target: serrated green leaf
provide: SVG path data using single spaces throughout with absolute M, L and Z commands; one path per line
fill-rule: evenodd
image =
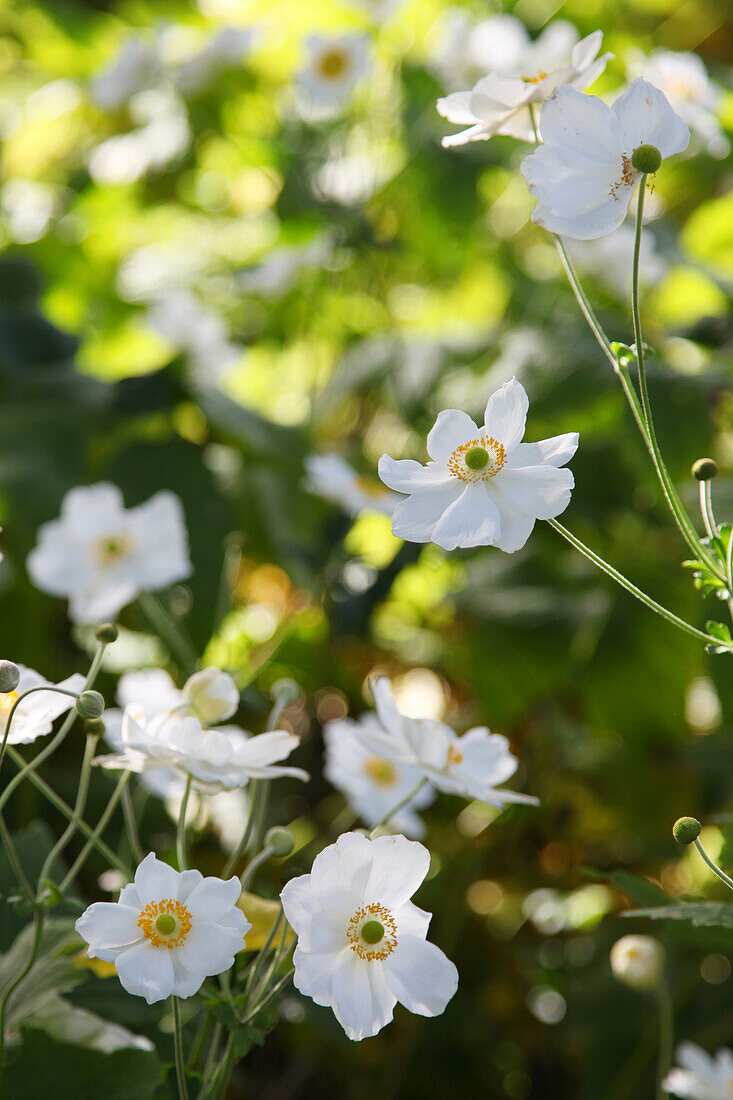
M 623 917 L 642 917 L 654 920 L 663 920 L 686 921 L 698 927 L 720 927 L 733 928 L 733 904 L 712 902 L 695 902 L 628 911 L 622 914 Z

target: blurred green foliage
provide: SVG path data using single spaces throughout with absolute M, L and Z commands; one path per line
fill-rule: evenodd
M 424 435 L 444 406 L 479 412 L 491 391 L 516 372 L 531 396 L 529 439 L 575 429 L 582 434 L 567 525 L 656 598 L 696 624 L 720 615 L 716 598 L 701 600 L 678 563 L 684 555 L 621 394 L 577 313 L 549 240 L 527 220 L 532 205 L 517 170 L 525 150 L 508 138 L 446 152 L 434 101 L 445 89 L 435 70 L 441 0 L 405 0 L 380 25 L 357 3 L 317 0 L 83 3 L 22 1 L 0 8 L 0 124 L 3 142 L 0 217 L 0 520 L 5 558 L 0 568 L 0 653 L 58 679 L 85 666 L 86 633 L 69 629 L 64 605 L 32 589 L 22 566 L 39 524 L 54 515 L 71 486 L 109 478 L 133 506 L 164 486 L 180 494 L 187 515 L 195 572 L 181 598 L 198 648 L 248 681 L 244 707 L 252 730 L 262 727 L 271 682 L 292 675 L 307 695 L 288 715 L 314 779 L 305 791 L 284 782 L 272 804 L 272 819 L 292 823 L 302 846 L 287 868 L 308 871 L 314 837 L 343 805 L 320 777 L 322 720 L 365 707 L 364 680 L 377 667 L 398 678 L 417 666 L 432 671 L 449 722 L 462 729 L 481 721 L 507 734 L 522 762 L 521 781 L 543 804 L 493 815 L 444 797 L 426 817 L 434 870 L 418 901 L 435 913 L 431 936 L 458 965 L 462 984 L 443 1018 L 427 1022 L 398 1011 L 396 1023 L 374 1040 L 350 1046 L 329 1013 L 289 995 L 282 1024 L 240 1068 L 231 1096 L 424 1098 L 473 1095 L 514 1100 L 628 1100 L 652 1094 L 656 1042 L 650 1004 L 611 979 L 607 950 L 632 925 L 616 917 L 630 902 L 653 904 L 616 871 L 660 879 L 667 895 L 720 898 L 722 888 L 672 843 L 671 824 L 683 812 L 711 822 L 731 801 L 733 685 L 728 658 L 708 656 L 595 574 L 543 525 L 515 558 L 487 549 L 451 554 L 394 540 L 385 517 L 368 514 L 353 521 L 303 489 L 303 458 L 312 451 L 339 451 L 372 480 L 380 453 L 424 459 Z M 646 339 L 659 350 L 648 371 L 662 447 L 685 499 L 696 506 L 690 463 L 711 453 L 724 469 L 713 488 L 720 519 L 733 513 L 729 291 L 733 213 L 725 163 L 700 153 L 665 166 L 655 187 L 661 219 L 653 226 L 666 274 L 643 301 Z M 554 15 L 572 20 L 583 35 L 600 26 L 615 57 L 595 89 L 604 94 L 622 85 L 630 48 L 696 49 L 721 81 L 733 36 L 723 0 L 519 1 L 513 9 L 535 33 Z M 192 94 L 102 109 L 89 94 L 89 82 L 135 32 L 150 40 L 164 22 L 182 56 L 226 25 L 260 27 L 245 63 L 226 66 Z M 711 1047 L 731 1039 L 729 942 L 721 931 L 665 922 L 651 929 L 668 943 L 679 1036 Z M 75 1082 L 73 1096 L 151 1096 L 150 1054 L 79 1051 L 29 1033 L 10 1080 L 13 1097 L 55 1094 L 60 1077 Z M 291 89 L 306 33 L 362 30 L 372 37 L 373 70 L 342 109 L 320 117 L 301 111 Z M 142 130 L 145 111 L 159 111 L 187 133 L 176 156 L 129 179 L 108 180 L 98 158 L 105 142 Z M 92 975 L 68 998 L 160 1041 L 157 1013 Z M 613 288 L 591 278 L 587 284 L 612 339 L 631 340 L 629 308 Z M 233 611 L 217 603 L 230 532 L 242 532 Z M 34 790 L 25 787 L 10 808 L 15 830 L 41 815 L 59 827 Z M 123 613 L 131 665 L 146 658 L 146 623 L 134 607 Z M 78 744 L 52 766 L 53 785 L 72 801 Z M 218 874 L 221 855 L 207 832 L 197 847 L 198 866 Z M 173 294 L 188 304 L 164 333 L 154 310 Z M 146 808 L 148 843 L 167 835 L 164 811 Z M 91 817 L 103 809 L 112 784 L 97 777 Z M 733 839 L 724 822 L 706 838 L 713 852 Z M 82 884 L 92 897 L 103 865 L 94 859 Z M 99 686 L 111 699 L 118 668 L 109 668 Z M 122 175 L 132 172 L 133 147 L 122 146 Z M 272 870 L 265 891 L 276 893 L 282 871 Z M 499 9 L 465 4 L 479 18 Z

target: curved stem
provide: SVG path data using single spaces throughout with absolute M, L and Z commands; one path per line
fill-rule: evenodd
M 73 817 L 59 839 L 49 852 L 44 862 L 39 876 L 37 888 L 37 900 L 40 900 L 43 885 L 47 878 L 55 859 L 59 856 L 76 831 L 77 823 L 83 816 L 89 789 L 93 760 L 99 738 L 97 734 L 88 734 L 78 782 L 77 795 L 73 811 Z
M 187 779 L 186 786 L 181 803 L 178 822 L 176 843 L 179 871 L 183 871 L 187 869 L 186 847 L 186 813 L 190 795 L 192 783 L 192 777 L 189 775 Z
M 76 860 L 62 882 L 59 888 L 62 895 L 75 879 L 93 847 L 106 827 L 120 799 L 127 789 L 127 784 L 131 776 L 131 772 L 127 771 L 122 774 L 98 823 Z M 127 879 L 131 879 L 129 873 L 125 872 Z
M 658 1012 L 658 1053 L 657 1076 L 657 1100 L 667 1100 L 667 1091 L 662 1087 L 672 1062 L 674 1035 L 674 1008 L 669 988 L 663 977 L 657 990 Z
M 390 810 L 371 830 L 368 838 L 373 839 L 377 830 L 384 826 L 404 807 L 414 798 L 427 781 L 427 777 L 423 776 L 415 787 Z
M 122 810 L 127 834 L 133 859 L 138 864 L 143 861 L 144 855 L 140 840 L 137 821 L 132 803 L 130 788 L 123 784 L 121 791 L 121 798 Z M 130 777 L 129 771 L 126 777 Z
M 175 1062 L 179 1096 L 180 1100 L 189 1100 L 189 1096 L 186 1076 L 185 1061 L 183 1049 L 183 1040 L 178 996 L 172 995 L 171 1000 L 172 1015 L 173 1021 L 174 1047 Z
M 713 511 L 712 503 L 711 484 L 709 480 L 699 482 L 700 506 L 701 515 L 706 532 L 711 540 L 717 536 L 718 530 Z
M 704 632 L 699 630 L 656 602 L 607 562 L 589 548 L 555 519 L 546 521 L 574 548 L 636 598 L 680 630 L 704 642 L 733 651 L 733 646 L 728 646 Z
M 255 873 L 257 869 L 275 854 L 274 850 L 270 847 L 265 846 L 250 862 L 241 877 L 241 886 L 242 890 L 248 889 L 253 879 Z
M 31 887 L 18 856 L 10 833 L 2 815 L 0 813 L 0 838 L 5 849 L 8 861 L 19 885 L 29 900 L 35 904 L 35 894 Z
M 721 868 L 720 869 L 708 855 L 698 837 L 693 843 L 703 861 L 713 873 L 719 879 L 733 891 L 733 881 Z
M 32 694 L 41 691 L 51 691 L 78 699 L 78 693 L 52 685 L 41 685 L 30 688 L 18 696 L 14 702 L 8 715 L 0 747 L 0 766 L 1 768 L 7 746 L 12 722 L 18 707 L 22 701 Z

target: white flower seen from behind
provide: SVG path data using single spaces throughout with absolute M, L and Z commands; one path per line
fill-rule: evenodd
M 714 1057 L 708 1054 L 698 1046 L 692 1043 L 683 1043 L 677 1048 L 676 1057 L 679 1065 L 671 1069 L 663 1084 L 664 1089 L 670 1094 L 683 1100 L 729 1100 L 733 1093 L 733 1051 L 727 1048 L 720 1048 Z
M 436 946 L 426 940 L 430 916 L 409 900 L 426 876 L 431 860 L 427 848 L 402 836 L 384 836 L 371 841 L 359 833 L 346 833 L 316 857 L 310 873 L 289 881 L 280 895 L 285 916 L 299 939 L 294 955 L 294 986 L 320 1006 L 330 1007 L 349 1038 L 357 1041 L 377 1034 L 392 1018 L 397 1001 L 413 1013 L 431 1017 L 442 1013 L 458 987 L 458 970 Z
M 44 592 L 69 598 L 69 615 L 74 621 L 92 622 L 114 618 L 121 609 L 145 590 L 157 590 L 189 576 L 191 571 L 185 522 L 179 497 L 168 491 L 160 491 L 142 505 L 125 510 L 120 490 L 108 482 L 76 488 L 67 493 L 62 503 L 60 518 L 42 525 L 38 533 L 38 542 L 27 558 L 28 571 L 35 585 Z
M 394 535 L 413 542 L 433 542 L 447 550 L 489 544 L 512 554 L 525 545 L 537 519 L 550 519 L 562 513 L 569 503 L 574 482 L 571 471 L 562 467 L 576 453 L 578 433 L 570 433 L 534 443 L 522 443 L 529 400 L 522 385 L 514 377 L 491 396 L 486 407 L 483 427 L 478 427 L 466 413 L 456 410 L 441 411 L 426 441 L 431 461 L 424 466 L 414 460 L 396 460 L 384 454 L 379 463 L 379 475 L 388 487 L 407 495 L 395 508 L 392 527 Z
M 76 929 L 88 944 L 88 955 L 114 963 L 121 983 L 128 993 L 145 997 L 149 1005 L 173 995 L 183 998 L 191 997 L 198 991 L 206 977 L 219 974 L 231 967 L 236 953 L 245 947 L 244 939 L 251 926 L 237 903 L 241 889 L 237 877 L 224 881 L 215 877 L 204 878 L 198 870 L 176 871 L 150 853 L 138 866 L 133 883 L 122 888 L 118 903 L 97 902 L 88 907 L 76 923 Z
M 49 690 L 36 690 L 20 701 L 13 716 L 7 743 L 15 745 L 29 743 L 52 732 L 52 722 L 76 704 L 72 696 Z M 20 676 L 19 682 L 13 691 L 0 693 L 0 742 L 4 737 L 10 715 L 20 696 L 31 689 L 56 686 L 72 692 L 80 693 L 84 690 L 85 679 L 81 674 L 75 674 L 56 685 L 52 685 L 36 671 L 21 665 L 17 665 Z
M 644 171 L 655 171 L 663 160 L 684 150 L 689 143 L 689 130 L 672 108 L 663 94 L 643 79 L 636 79 L 610 108 L 598 97 L 582 94 L 569 87 L 559 89 L 543 106 L 540 121 L 543 144 L 522 163 L 521 169 L 530 191 L 539 199 L 531 217 L 535 223 L 557 234 L 580 239 L 593 239 L 613 232 L 624 221 L 631 196 L 643 174 L 639 167 L 651 147 L 656 156 Z

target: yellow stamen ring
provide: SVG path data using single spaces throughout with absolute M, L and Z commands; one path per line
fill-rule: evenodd
M 388 957 L 397 945 L 396 922 L 390 910 L 378 903 L 371 903 L 358 908 L 348 923 L 347 936 L 351 950 L 355 951 L 359 958 L 369 961 L 380 961 Z M 381 927 L 381 934 L 377 937 L 377 926 Z
M 173 899 L 162 899 L 158 902 L 150 902 L 140 913 L 137 923 L 146 938 L 150 940 L 153 947 L 164 946 L 171 949 L 182 944 L 191 928 L 191 916 L 186 906 Z
M 492 436 L 481 435 L 480 437 L 470 440 L 454 450 L 447 463 L 448 471 L 465 482 L 472 483 L 485 480 L 496 475 L 505 466 L 506 458 L 504 446 Z

